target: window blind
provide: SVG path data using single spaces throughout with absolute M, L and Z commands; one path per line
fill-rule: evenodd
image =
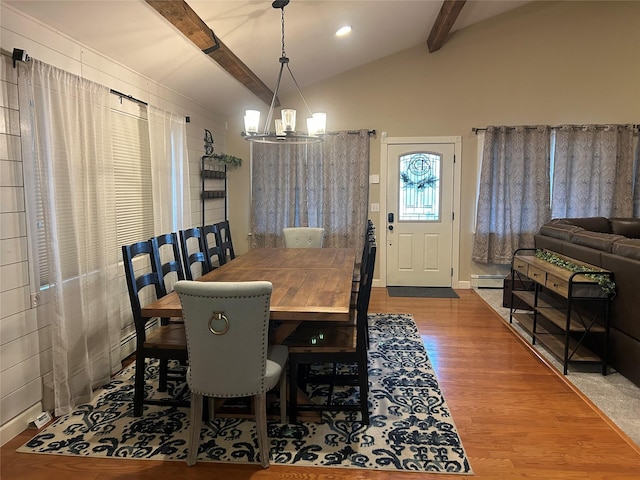
M 116 193 L 117 248 L 120 249 L 122 245 L 133 243 L 153 237 L 154 227 L 151 168 L 148 127 L 146 117 L 135 116 L 121 111 L 112 110 L 112 136 L 114 167 L 114 176 Z
M 145 107 L 134 105 L 118 105 L 111 109 L 112 145 L 114 165 L 116 216 L 116 231 L 112 242 L 109 242 L 109 250 L 113 250 L 114 258 L 121 259 L 120 246 L 147 239 L 153 235 L 154 226 L 149 138 Z M 63 234 L 58 240 L 61 254 L 60 258 L 63 280 L 78 276 L 76 258 L 78 253 L 75 249 L 73 240 L 77 228 L 82 228 L 85 222 L 73 218 L 73 208 L 58 208 L 59 213 L 54 221 L 63 226 L 62 230 Z M 44 222 L 43 202 L 48 201 L 44 192 L 37 190 L 36 195 L 40 287 L 50 284 L 47 257 L 47 246 L 43 228 Z M 72 198 L 66 198 L 63 193 L 58 193 L 56 201 L 59 205 L 70 204 Z M 97 238 L 93 247 L 88 245 L 85 254 L 90 255 L 93 248 L 100 244 Z M 68 178 L 54 178 L 49 181 L 69 182 Z M 55 148 L 66 148 L 63 144 Z M 46 172 L 36 172 L 44 176 Z

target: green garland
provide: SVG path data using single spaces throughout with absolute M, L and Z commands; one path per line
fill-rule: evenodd
M 225 154 L 215 154 L 210 155 L 205 155 L 204 158 L 212 159 L 224 164 L 230 168 L 235 168 L 241 166 L 242 162 L 242 159 L 231 155 Z
M 597 272 L 597 270 L 582 266 L 561 258 L 551 252 L 538 249 L 535 256 L 540 259 L 573 272 Z M 605 293 L 611 297 L 615 296 L 616 290 L 616 285 L 609 275 L 586 274 L 585 276 L 597 282 Z
M 427 187 L 434 187 L 438 181 L 437 177 L 433 176 L 426 177 L 416 182 L 412 180 L 406 172 L 402 172 L 400 175 L 402 180 L 406 186 L 416 186 L 418 190 Z

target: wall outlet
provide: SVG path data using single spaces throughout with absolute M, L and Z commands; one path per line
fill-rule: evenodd
M 40 297 L 38 293 L 31 293 L 30 295 L 31 307 L 34 308 L 38 307 L 40 301 Z
M 45 411 L 40 414 L 31 422 L 30 421 L 29 427 L 32 428 L 40 429 L 43 427 L 52 420 L 52 416 L 51 415 L 48 411 Z

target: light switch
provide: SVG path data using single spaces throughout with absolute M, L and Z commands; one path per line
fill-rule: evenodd
M 372 174 L 374 175 L 370 175 L 370 184 L 379 184 L 380 182 L 380 176 L 377 174 Z
M 376 212 L 380 210 L 380 204 L 378 203 L 372 203 L 371 206 L 371 210 L 372 212 Z

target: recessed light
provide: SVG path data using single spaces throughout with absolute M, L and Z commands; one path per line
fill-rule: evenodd
M 351 27 L 349 26 L 343 26 L 345 27 L 341 27 L 336 33 L 336 36 L 344 36 L 350 33 L 351 31 Z

